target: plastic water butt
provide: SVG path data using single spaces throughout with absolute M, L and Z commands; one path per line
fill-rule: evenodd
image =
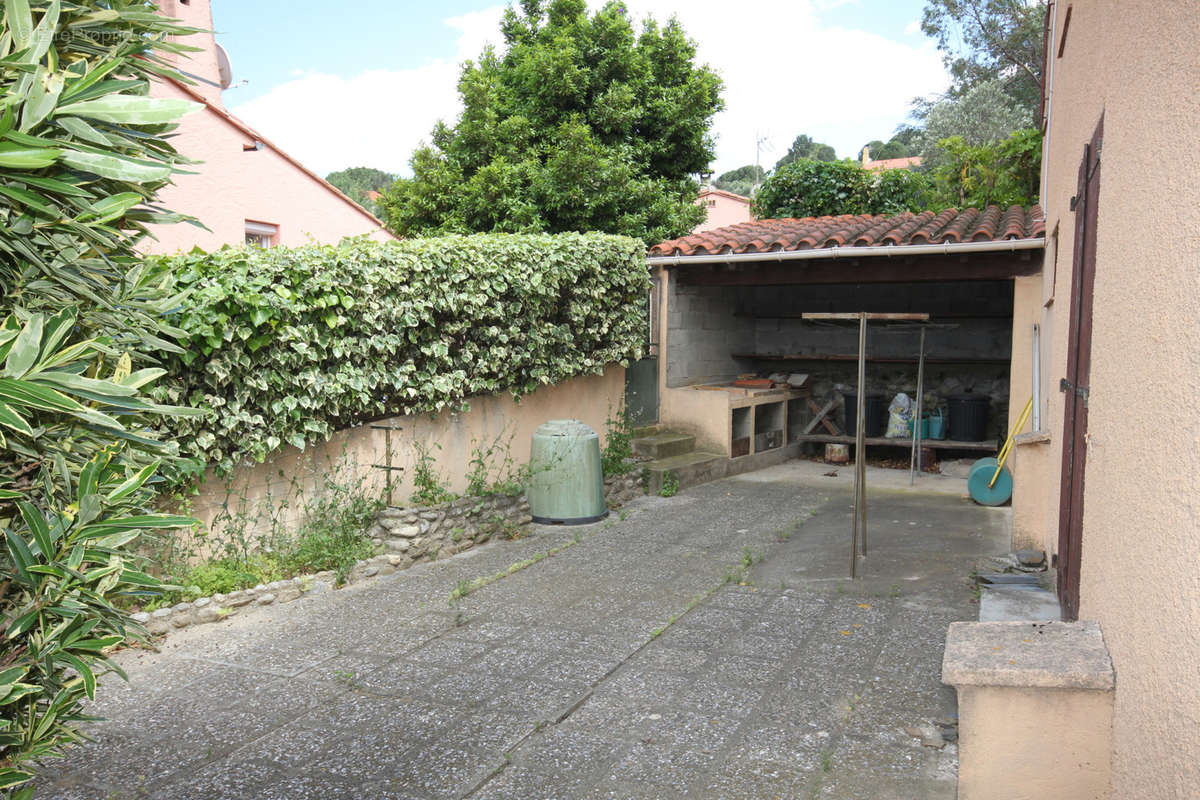
M 540 426 L 532 436 L 530 458 L 531 477 L 528 495 L 531 516 L 536 523 L 570 525 L 596 522 L 607 516 L 598 433 L 579 420 L 551 420 Z

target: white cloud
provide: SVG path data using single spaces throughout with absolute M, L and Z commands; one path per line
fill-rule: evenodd
M 905 118 L 911 98 L 944 89 L 949 81 L 931 43 L 906 44 L 863 31 L 822 26 L 820 9 L 846 0 L 755 0 L 733 13 L 725 0 L 625 0 L 636 20 L 650 14 L 662 22 L 674 14 L 698 45 L 699 59 L 717 69 L 724 79 L 726 108 L 714 121 L 717 144 L 716 173 L 754 161 L 756 133 L 770 140 L 761 162 L 769 167 L 785 152 L 795 134 L 805 133 L 835 146 L 840 156 L 853 156 L 866 140 L 886 137 Z M 477 57 L 486 42 L 499 44 L 500 6 L 445 20 L 458 34 L 453 57 L 405 70 L 374 70 L 348 77 L 315 72 L 301 75 L 232 110 L 319 173 L 362 164 L 407 174 L 407 158 L 438 119 L 454 120 L 460 109 L 455 88 L 461 59 Z
M 907 35 L 915 35 L 921 33 L 921 23 L 917 19 L 907 24 L 903 31 Z

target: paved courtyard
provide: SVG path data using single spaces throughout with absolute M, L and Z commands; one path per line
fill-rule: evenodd
M 975 506 L 963 498 L 965 481 L 923 477 L 917 493 L 906 491 L 907 474 L 871 470 L 869 551 L 857 581 L 849 582 L 850 468 L 831 478 L 822 464 L 791 463 L 690 489 L 673 498 L 642 497 L 605 522 L 580 528 L 538 527 L 519 541 L 497 543 L 439 562 L 231 620 L 172 633 L 157 653 L 134 650 L 121 654 L 131 682 L 109 679 L 101 689 L 94 743 L 46 766 L 36 797 L 69 800 L 309 799 L 764 798 L 953 799 L 956 782 L 956 746 L 930 747 L 906 731 L 954 719 L 954 693 L 938 681 L 946 625 L 978 613 L 965 577 L 978 557 L 1008 550 L 1005 512 Z M 565 544 L 565 549 L 478 589 L 451 606 L 454 588 Z

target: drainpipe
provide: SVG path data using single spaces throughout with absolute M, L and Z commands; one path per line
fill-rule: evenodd
M 1032 412 L 1032 432 L 1041 432 L 1040 409 L 1041 394 L 1040 387 L 1040 327 L 1036 322 L 1033 326 L 1033 365 L 1032 388 L 1033 401 Z
M 945 242 L 940 244 L 818 248 L 803 250 L 694 255 L 650 256 L 647 261 L 650 266 L 680 266 L 719 263 L 781 262 L 805 260 L 842 259 L 853 259 L 867 257 L 904 257 L 918 255 L 962 255 L 990 252 L 1012 252 L 1041 249 L 1045 247 L 1045 237 L 977 242 Z
M 1046 165 L 1048 161 L 1051 139 L 1051 119 L 1053 100 L 1055 50 L 1057 22 L 1057 2 L 1052 2 L 1051 25 L 1048 39 L 1046 45 L 1047 49 L 1045 54 L 1047 75 L 1046 76 L 1046 98 L 1045 131 L 1043 137 L 1043 149 L 1041 175 L 1041 182 L 1038 200 L 1047 219 L 1049 215 L 1047 209 L 1047 193 L 1048 179 Z

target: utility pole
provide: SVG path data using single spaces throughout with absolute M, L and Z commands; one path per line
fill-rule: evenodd
M 761 151 L 764 146 L 769 146 L 767 137 L 756 131 L 756 151 L 755 164 L 754 181 L 751 193 L 752 198 L 757 193 L 761 180 L 762 171 L 760 165 L 760 159 Z

